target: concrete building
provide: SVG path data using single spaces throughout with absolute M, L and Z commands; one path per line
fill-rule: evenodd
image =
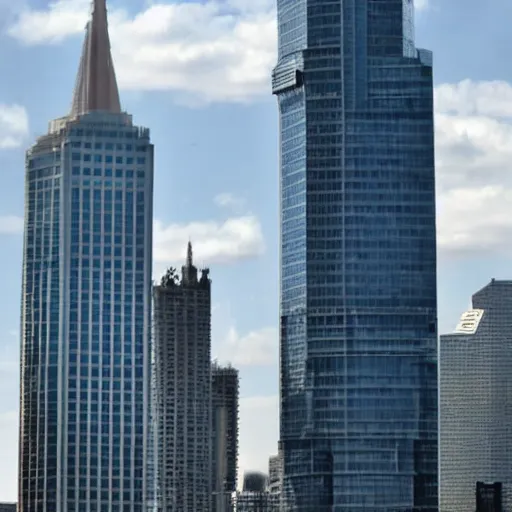
M 214 362 L 212 368 L 212 455 L 213 499 L 212 503 L 214 512 L 228 512 L 232 510 L 232 495 L 236 492 L 237 486 L 238 456 L 239 389 L 239 377 L 238 370 L 230 366 L 223 367 Z
M 211 512 L 211 464 L 212 454 L 211 421 L 211 286 L 208 270 L 203 270 L 199 278 L 197 269 L 193 264 L 192 247 L 189 242 L 186 263 L 182 268 L 181 280 L 174 270 L 170 269 L 153 291 L 154 305 L 155 408 L 157 428 L 157 457 L 158 507 L 161 512 Z
M 282 453 L 277 453 L 279 454 L 269 457 L 269 476 L 268 487 L 270 493 L 276 494 L 280 494 L 282 486 L 283 468 L 283 462 Z
M 454 333 L 441 336 L 440 343 L 440 486 L 441 512 L 450 512 L 487 511 L 512 511 L 512 342 L 512 281 L 493 281 L 472 296 L 472 309 L 463 314 Z
M 270 503 L 271 503 L 273 512 L 278 512 L 279 510 L 282 492 L 283 474 L 283 458 L 280 450 L 278 454 L 269 458 L 269 469 L 268 490 L 270 497 Z
M 274 512 L 271 507 L 271 502 L 268 490 L 268 476 L 262 473 L 256 472 L 245 472 L 242 491 L 237 494 L 236 505 L 236 512 Z
M 146 506 L 150 398 L 149 389 L 151 316 L 153 193 L 153 150 L 149 130 L 133 124 L 132 117 L 121 108 L 110 48 L 105 0 L 94 0 L 86 32 L 71 108 L 68 115 L 50 122 L 48 130 L 27 152 L 25 179 L 25 219 L 22 280 L 19 487 L 19 512 L 54 511 L 63 512 L 116 510 L 126 512 L 143 512 Z M 44 92 L 34 90 L 44 103 Z

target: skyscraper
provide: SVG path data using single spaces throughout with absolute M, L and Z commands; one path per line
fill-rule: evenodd
M 437 385 L 436 252 L 432 53 L 414 47 L 413 0 L 278 0 L 279 57 L 272 79 L 273 92 L 277 95 L 280 114 L 281 273 L 281 339 L 280 343 L 281 389 L 280 435 L 284 458 L 284 494 L 291 511 L 437 512 Z
M 211 434 L 211 288 L 208 270 L 202 270 L 200 278 L 192 259 L 192 247 L 189 242 L 186 263 L 182 268 L 181 279 L 171 268 L 153 290 L 154 306 L 154 336 L 157 434 L 159 510 L 163 512 L 211 512 L 212 439 Z
M 464 313 L 454 333 L 440 336 L 440 504 L 442 511 L 451 512 L 509 510 L 512 506 L 512 439 L 509 431 L 512 420 L 512 281 L 492 281 L 472 297 L 473 309 Z
M 109 42 L 105 0 L 95 0 L 84 43 L 71 110 L 68 116 L 50 122 L 49 129 L 27 152 L 21 326 L 22 331 L 19 490 L 19 511 L 24 512 L 112 511 L 143 512 L 146 482 L 150 355 L 153 153 L 148 130 L 133 125 L 131 116 L 121 110 Z
M 221 366 L 214 362 L 212 366 L 212 468 L 213 512 L 227 512 L 232 510 L 231 503 L 232 494 L 236 492 L 237 486 L 238 454 L 239 384 L 239 377 L 238 370 L 230 366 Z

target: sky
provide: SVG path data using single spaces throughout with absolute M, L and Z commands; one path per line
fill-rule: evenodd
M 275 5 L 273 0 L 108 0 L 111 37 L 123 108 L 134 116 L 135 124 L 150 127 L 155 148 L 154 271 L 158 276 L 167 265 L 181 265 L 189 238 L 193 241 L 197 264 L 210 266 L 213 289 L 212 354 L 222 362 L 230 361 L 240 369 L 240 470 L 266 470 L 269 456 L 277 451 L 278 427 L 278 237 L 279 229 L 277 104 L 270 91 L 270 72 L 276 61 Z M 434 51 L 437 182 L 439 333 L 450 332 L 470 303 L 471 295 L 493 278 L 512 279 L 512 66 L 510 62 L 512 3 L 508 0 L 494 0 L 491 5 L 480 0 L 416 0 L 416 45 Z M 48 121 L 68 113 L 90 0 L 0 0 L 0 237 L 0 266 L 3 270 L 0 303 L 0 501 L 16 500 L 19 381 L 19 334 L 25 150 L 46 130 Z

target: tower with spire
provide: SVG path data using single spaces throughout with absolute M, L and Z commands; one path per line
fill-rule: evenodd
M 134 125 L 131 116 L 122 111 L 110 47 L 105 0 L 94 0 L 86 33 L 70 113 L 50 122 L 48 133 L 41 136 L 27 152 L 22 296 L 19 482 L 19 512 L 74 512 L 78 510 L 144 512 L 148 499 L 153 500 L 152 455 L 150 448 L 150 344 L 152 256 L 153 149 L 148 130 Z
M 93 0 L 91 18 L 86 27 L 86 32 L 74 92 L 70 117 L 74 118 L 92 111 L 102 111 L 116 113 L 121 113 L 121 109 L 117 82 L 111 52 L 108 29 L 106 0 Z
M 198 270 L 193 264 L 192 244 L 188 242 L 186 262 L 182 268 L 181 281 L 172 267 L 153 290 L 154 318 L 154 348 L 157 433 L 159 509 L 171 512 L 211 512 L 212 438 L 211 397 L 211 294 L 208 270 L 203 270 L 198 279 Z

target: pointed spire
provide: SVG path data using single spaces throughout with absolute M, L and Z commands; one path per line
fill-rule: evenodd
M 121 112 L 118 88 L 111 54 L 108 30 L 106 0 L 93 0 L 91 18 L 87 25 L 80 63 L 76 81 L 70 117 L 75 117 L 93 111 L 105 111 L 115 113 Z
M 191 241 L 188 242 L 187 252 L 187 256 L 186 265 L 189 267 L 193 266 L 193 254 Z
M 185 285 L 192 285 L 198 283 L 198 273 L 197 269 L 193 264 L 193 258 L 192 245 L 189 240 L 187 248 L 187 255 L 186 262 L 184 266 L 182 266 L 182 283 Z

